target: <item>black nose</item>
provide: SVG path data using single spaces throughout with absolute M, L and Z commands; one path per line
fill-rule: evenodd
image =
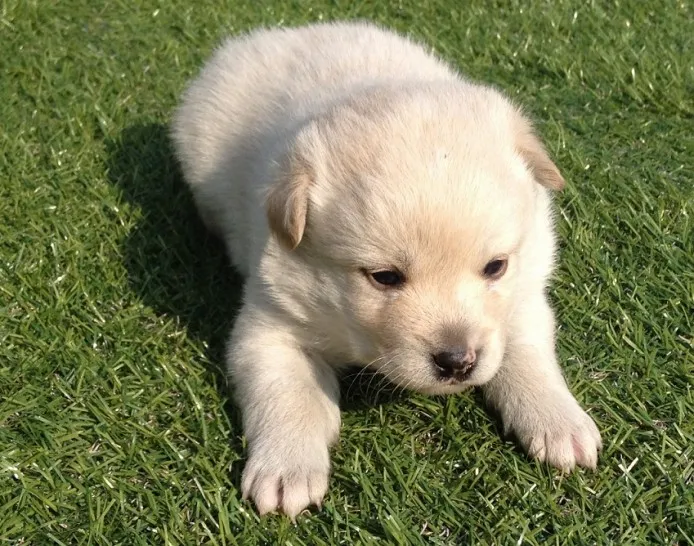
M 455 375 L 460 375 L 468 373 L 474 366 L 476 358 L 476 354 L 474 348 L 465 348 L 461 347 L 446 351 L 441 352 L 433 355 L 434 362 L 438 369 L 439 374 L 443 377 L 449 377 Z

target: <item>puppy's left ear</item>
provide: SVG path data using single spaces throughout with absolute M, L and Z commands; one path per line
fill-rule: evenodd
M 295 249 L 299 244 L 303 236 L 306 224 L 308 211 L 309 190 L 313 182 L 313 172 L 307 161 L 297 154 L 290 152 L 280 166 L 280 179 L 270 188 L 265 201 L 267 219 L 271 230 L 282 245 L 291 250 Z
M 532 126 L 528 120 L 519 113 L 516 128 L 516 148 L 519 154 L 522 156 L 537 182 L 546 187 L 553 190 L 559 190 L 563 189 L 565 185 L 565 181 L 555 164 L 551 160 L 543 144 L 536 135 Z
M 283 153 L 278 165 L 276 180 L 266 195 L 265 205 L 267 218 L 270 229 L 281 244 L 289 250 L 295 249 L 303 238 L 309 214 L 310 193 L 316 182 L 317 168 L 323 164 L 317 161 L 323 151 L 320 131 L 317 123 L 311 122 L 299 130 Z

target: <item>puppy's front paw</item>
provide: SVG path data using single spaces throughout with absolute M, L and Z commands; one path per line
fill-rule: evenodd
M 266 442 L 254 447 L 244 470 L 242 480 L 242 490 L 243 498 L 253 500 L 260 515 L 275 511 L 280 511 L 294 519 L 300 512 L 312 504 L 320 506 L 327 491 L 330 467 L 328 444 L 316 439 L 295 437 L 290 440 L 275 442 Z
M 572 470 L 576 465 L 593 469 L 597 466 L 598 453 L 602 447 L 601 436 L 593 420 L 579 405 L 568 391 L 564 393 L 558 393 L 539 403 L 537 407 L 519 406 L 510 414 L 502 415 L 505 429 L 513 432 L 521 445 L 529 456 L 548 463 L 567 472 Z

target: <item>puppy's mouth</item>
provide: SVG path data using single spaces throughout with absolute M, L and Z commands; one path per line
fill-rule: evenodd
M 453 385 L 467 381 L 471 377 L 476 366 L 476 363 L 472 363 L 466 364 L 460 368 L 451 370 L 436 368 L 437 381 L 441 383 Z

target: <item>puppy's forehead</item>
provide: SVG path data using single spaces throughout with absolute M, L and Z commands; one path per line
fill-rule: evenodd
M 363 208 L 382 221 L 405 219 L 414 226 L 422 222 L 442 226 L 438 228 L 448 232 L 458 226 L 468 232 L 483 229 L 489 239 L 498 231 L 504 232 L 528 211 L 535 187 L 522 161 L 512 153 L 500 147 L 477 149 L 473 146 L 459 147 L 443 144 L 429 150 L 420 149 L 419 153 L 404 157 L 396 156 L 384 160 L 377 173 L 364 175 L 356 184 L 356 192 Z
M 315 203 L 324 213 L 320 221 L 334 230 L 333 242 L 344 242 L 344 250 L 365 255 L 381 256 L 384 261 L 390 256 L 403 255 L 433 257 L 446 254 L 472 260 L 486 259 L 491 254 L 509 252 L 521 237 L 524 225 L 532 214 L 535 186 L 522 160 L 517 154 L 507 120 L 489 120 L 484 113 L 466 117 L 462 115 L 446 118 L 435 108 L 425 114 L 408 112 L 363 127 L 360 123 L 350 126 L 350 139 L 333 139 L 324 183 L 314 194 Z
M 414 172 L 389 177 L 384 173 L 366 176 L 339 197 L 325 218 L 333 225 L 336 248 L 342 248 L 350 261 L 363 260 L 375 266 L 395 265 L 411 270 L 417 269 L 438 270 L 443 274 L 455 268 L 479 267 L 480 263 L 500 254 L 513 252 L 521 239 L 528 211 L 527 202 L 517 196 L 504 185 L 493 181 L 495 174 L 473 169 L 471 173 L 451 170 L 450 154 L 443 147 L 437 153 L 433 161 Z

